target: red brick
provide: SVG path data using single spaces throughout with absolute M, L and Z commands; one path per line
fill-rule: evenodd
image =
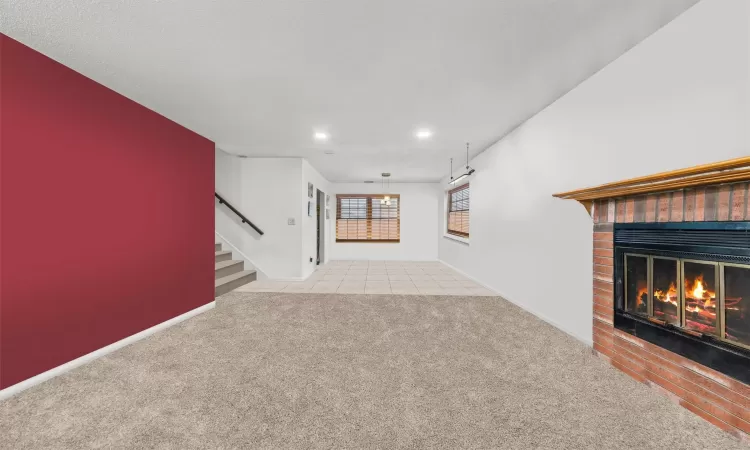
M 608 277 L 612 277 L 614 272 L 614 266 L 612 265 L 598 265 L 594 264 L 593 269 L 593 270 L 595 274 L 603 275 Z
M 719 407 L 695 394 L 691 392 L 687 392 L 685 397 L 682 397 L 692 404 L 707 412 L 713 416 L 730 425 L 750 435 L 750 423 L 747 422 Z
M 594 203 L 591 204 L 591 216 L 594 220 L 594 224 L 600 223 L 599 222 L 599 202 L 595 200 L 594 199 Z
M 595 288 L 593 290 L 593 296 L 596 301 L 603 304 L 608 304 L 612 305 L 614 301 L 614 296 L 612 293 L 608 292 Z
M 597 352 L 603 355 L 609 359 L 611 359 L 613 353 L 611 349 L 601 345 L 600 343 L 594 342 L 593 347 Z
M 611 325 L 613 325 L 613 318 L 614 317 L 610 316 L 609 317 L 596 314 L 593 314 L 595 320 L 598 320 L 604 323 Z
M 593 292 L 594 296 L 598 296 L 602 298 L 609 299 L 609 301 L 613 301 L 614 296 L 613 293 L 594 287 Z M 600 280 L 595 280 L 598 281 Z
M 672 200 L 670 218 L 670 222 L 683 222 L 684 195 L 683 191 L 675 191 L 672 196 Z
M 640 223 L 645 222 L 646 214 L 646 195 L 642 195 L 634 198 L 634 222 Z
M 607 223 L 608 221 L 608 201 L 606 200 L 598 200 L 597 203 L 599 212 L 598 215 L 599 218 L 598 223 Z
M 624 338 L 619 330 L 614 330 L 613 337 L 617 344 L 624 349 L 642 358 L 645 351 L 642 345 L 638 345 L 636 342 L 639 340 L 630 337 Z
M 695 193 L 696 199 L 695 197 L 694 221 L 704 221 L 705 213 L 705 188 L 698 188 Z
M 612 340 L 613 342 L 611 331 L 602 330 L 602 328 L 594 327 L 592 330 L 593 334 L 592 334 L 594 341 L 598 342 L 602 345 L 607 346 L 605 347 L 611 348 L 613 345 Z
M 625 222 L 625 202 L 623 199 L 619 199 L 617 200 L 616 201 L 616 222 L 619 223 Z
M 634 218 L 635 212 L 635 198 L 630 198 L 625 201 L 625 223 L 632 223 L 636 220 Z
M 670 219 L 670 201 L 671 193 L 665 193 L 658 196 L 658 209 L 657 222 L 668 222 Z
M 609 321 L 602 320 L 601 316 L 594 315 L 593 319 L 594 320 L 592 321 L 597 323 L 597 327 L 608 330 L 609 330 L 610 334 L 614 328 L 613 323 Z
M 750 386 L 740 382 L 728 376 L 707 367 L 685 358 L 682 358 L 680 365 L 691 371 L 710 379 L 721 385 L 725 386 L 732 391 L 747 398 L 750 398 Z
M 744 423 L 750 424 L 750 394 L 750 387 L 740 382 L 699 364 L 647 342 L 614 329 L 615 352 L 620 348 L 627 348 L 643 357 L 648 368 L 650 363 L 654 368 L 649 369 L 683 390 L 698 396 L 733 415 L 744 422 L 733 422 L 740 428 L 745 427 Z M 688 395 L 683 395 L 671 386 L 663 384 L 659 379 L 652 380 L 671 392 L 684 398 Z M 637 343 L 643 345 L 643 350 L 639 352 L 637 347 L 623 343 L 623 339 L 628 339 L 630 344 Z M 655 369 L 656 366 L 672 374 L 671 377 Z
M 613 300 L 612 296 L 608 295 L 603 295 L 595 293 L 593 297 L 593 299 L 594 303 L 611 308 L 613 307 Z
M 705 188 L 705 196 L 704 221 L 713 221 L 718 220 L 719 203 L 718 199 L 719 195 L 719 188 L 716 186 L 709 186 Z
M 694 190 L 685 191 L 685 214 L 684 221 L 694 221 L 695 198 L 696 199 Z
M 676 364 L 691 372 L 697 376 L 701 376 L 718 385 L 720 385 L 731 391 L 736 395 L 740 395 L 750 400 L 750 386 L 749 386 L 723 374 L 676 354 L 650 343 L 643 341 L 648 351 Z
M 611 357 L 612 365 L 622 371 L 629 375 L 633 378 L 642 383 L 647 381 L 645 368 L 633 362 L 621 354 L 615 352 Z
M 612 258 L 613 256 L 613 248 L 594 248 L 594 255 L 597 256 L 607 257 Z
M 750 417 L 750 411 L 742 406 L 737 404 L 683 378 L 678 372 L 673 372 L 671 364 L 666 364 L 654 362 L 651 358 L 645 358 L 645 364 L 647 369 L 652 372 L 667 380 L 691 394 L 701 398 L 705 402 L 709 402 L 717 408 L 720 408 L 727 414 L 735 416 L 738 420 L 734 421 L 722 416 L 720 413 L 713 413 L 718 417 L 742 429 L 750 425 L 747 418 Z M 701 404 L 691 399 L 692 403 L 699 405 Z M 710 411 L 705 406 L 703 409 Z
M 592 320 L 592 325 L 594 329 L 597 329 L 611 337 L 613 332 L 614 328 L 612 325 L 605 323 L 595 319 Z
M 745 219 L 745 204 L 747 185 L 748 184 L 742 183 L 740 184 L 734 184 L 733 189 L 731 215 L 730 219 L 734 221 L 740 221 Z
M 595 241 L 608 241 L 612 242 L 613 240 L 613 232 L 611 231 L 596 231 L 593 233 L 593 237 Z
M 686 398 L 687 391 L 679 386 L 653 372 L 646 370 L 645 373 L 645 377 L 650 381 L 657 384 L 668 391 L 682 399 Z
M 656 212 L 657 196 L 654 194 L 649 194 L 646 199 L 646 205 L 645 222 L 656 222 Z
M 680 405 L 714 425 L 723 430 L 730 433 L 739 438 L 741 438 L 740 431 L 733 427 L 720 420 L 696 406 L 685 400 L 681 400 Z
M 611 306 L 607 307 L 608 306 L 602 306 L 595 303 L 593 305 L 593 309 L 596 314 L 609 318 L 611 318 L 614 316 L 613 309 Z
M 718 200 L 718 205 L 717 220 L 722 221 L 726 221 L 730 219 L 731 208 L 730 201 L 731 185 L 723 185 L 719 187 Z
M 606 282 L 598 280 L 594 280 L 593 285 L 595 289 L 601 291 L 611 294 L 613 294 L 614 290 L 614 285 L 610 282 Z
M 615 221 L 615 201 L 611 199 L 609 200 L 608 201 L 608 207 L 607 222 L 612 223 L 616 222 Z
M 613 351 L 617 354 L 621 355 L 626 358 L 633 362 L 633 363 L 645 368 L 645 362 L 643 358 L 637 353 L 629 350 L 623 346 L 627 343 L 623 341 L 616 338 L 613 339 Z
M 596 256 L 594 258 L 594 264 L 601 265 L 613 266 L 613 258 L 600 257 Z
M 644 354 L 647 360 L 678 375 L 696 387 L 690 390 L 697 392 L 709 392 L 713 395 L 721 398 L 738 406 L 742 412 L 742 416 L 746 421 L 750 419 L 746 412 L 750 412 L 750 399 L 738 394 L 723 386 L 690 370 L 652 353 L 647 350 Z

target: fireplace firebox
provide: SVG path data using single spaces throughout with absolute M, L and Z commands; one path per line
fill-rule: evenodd
M 750 381 L 750 222 L 704 222 L 700 223 L 623 223 L 614 225 L 615 305 L 614 324 L 616 328 L 686 357 L 746 383 Z

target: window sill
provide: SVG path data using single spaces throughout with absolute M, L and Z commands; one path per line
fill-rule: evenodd
M 467 238 L 462 237 L 446 233 L 442 237 L 446 238 L 460 242 L 464 244 L 469 245 L 469 239 Z

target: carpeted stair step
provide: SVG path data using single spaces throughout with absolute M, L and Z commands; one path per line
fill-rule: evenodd
M 215 297 L 217 297 L 233 290 L 241 286 L 256 280 L 257 275 L 255 270 L 245 270 L 215 280 Z
M 244 270 L 244 262 L 240 260 L 228 260 L 215 263 L 215 279 L 223 278 L 224 277 Z
M 232 252 L 230 251 L 216 251 L 215 254 L 215 261 L 216 263 L 224 261 L 231 260 L 232 258 Z
M 216 242 L 215 245 L 215 251 L 221 251 L 222 247 L 222 244 L 218 242 Z

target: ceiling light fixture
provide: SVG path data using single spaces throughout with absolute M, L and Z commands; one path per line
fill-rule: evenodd
M 432 135 L 432 132 L 428 129 L 419 129 L 415 134 L 418 139 L 423 140 L 429 139 Z
M 381 173 L 381 189 L 383 189 L 383 193 L 387 192 L 389 187 L 390 182 L 389 179 L 391 175 L 390 173 Z M 383 204 L 387 206 L 391 206 L 391 199 L 389 195 L 384 193 L 384 196 L 380 201 L 381 205 Z M 387 181 L 388 187 L 386 187 L 386 179 Z
M 329 136 L 327 133 L 320 131 L 314 133 L 314 139 L 318 141 L 324 141 L 328 140 Z
M 451 160 L 451 179 L 450 184 L 453 185 L 466 178 L 473 174 L 475 170 L 469 166 L 469 142 L 466 145 L 466 172 L 460 175 L 457 178 L 453 179 L 452 162 L 452 157 Z

